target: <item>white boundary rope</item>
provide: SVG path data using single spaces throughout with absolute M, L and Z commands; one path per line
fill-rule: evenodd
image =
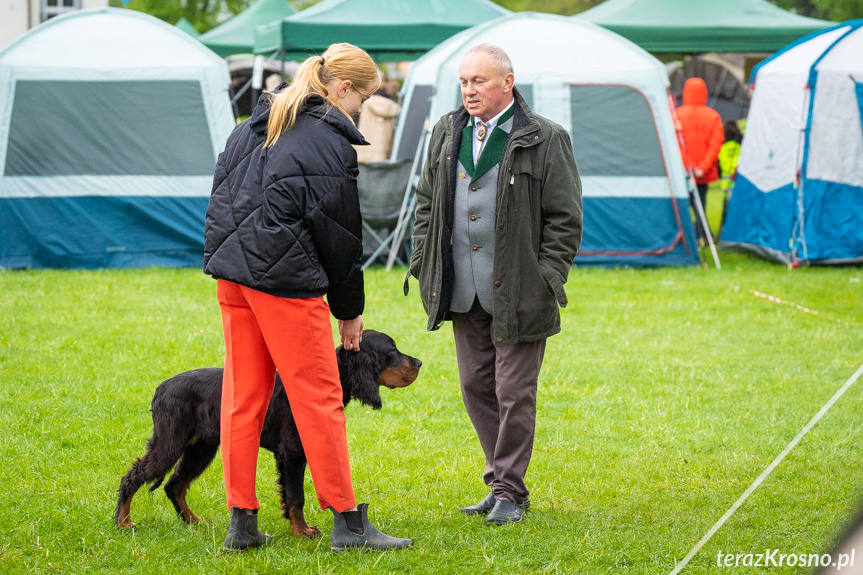
M 692 558 L 712 537 L 781 462 L 788 454 L 851 386 L 863 373 L 863 365 L 861 365 L 853 376 L 849 379 L 845 383 L 773 461 L 759 476 L 753 483 L 692 549 L 683 560 L 678 563 L 670 575 L 677 575 L 689 562 Z

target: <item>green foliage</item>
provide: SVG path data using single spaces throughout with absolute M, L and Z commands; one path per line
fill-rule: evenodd
M 307 515 L 325 534 L 318 540 L 296 540 L 279 514 L 272 457 L 264 451 L 259 458 L 260 526 L 277 539 L 268 548 L 234 556 L 219 550 L 227 528 L 220 457 L 191 489 L 187 500 L 206 523 L 189 527 L 177 519 L 162 490 L 140 490 L 132 506 L 136 532 L 118 532 L 112 523 L 118 483 L 134 458 L 143 454 L 151 429 L 149 403 L 156 384 L 182 370 L 222 364 L 224 350 L 214 281 L 195 269 L 0 272 L 0 474 L 7 505 L 0 519 L 0 573 L 248 574 L 253 573 L 409 573 L 434 575 L 489 572 L 667 574 L 863 362 L 861 268 L 787 268 L 723 251 L 723 269 L 573 269 L 567 287 L 570 303 L 562 313 L 562 333 L 550 339 L 539 387 L 537 436 L 528 480 L 533 504 L 523 525 L 494 529 L 455 510 L 484 496 L 481 452 L 461 402 L 450 327 L 428 334 L 414 281 L 410 298 L 401 296 L 404 269 L 367 271 L 366 325 L 393 334 L 400 348 L 424 360 L 419 379 L 409 389 L 383 390 L 384 408 L 377 412 L 353 403 L 346 408 L 354 480 L 359 499 L 370 503 L 373 520 L 388 533 L 414 538 L 416 549 L 400 553 L 330 553 L 327 538 L 333 518 L 316 507 L 312 482 L 306 474 Z M 858 511 L 863 433 L 863 381 L 858 381 L 692 561 L 684 573 L 715 573 L 717 552 L 756 553 L 766 548 L 818 553 L 828 550 Z M 818 316 L 751 296 L 753 288 L 817 310 Z M 722 568 L 724 573 L 748 573 L 747 569 Z M 800 567 L 782 573 L 808 573 Z
M 863 0 L 769 0 L 774 4 L 798 14 L 813 17 L 841 21 L 858 18 L 863 18 Z M 575 14 L 593 7 L 603 2 L 605 0 L 495 0 L 497 4 L 514 11 L 535 11 L 565 15 Z
M 774 4 L 784 9 L 792 11 L 797 14 L 811 17 L 822 18 L 826 17 L 819 7 L 818 4 L 819 4 L 818 0 L 769 0 Z
M 863 0 L 816 0 L 820 11 L 825 14 L 827 18 L 836 21 L 843 21 L 853 19 L 863 18 Z
M 570 15 L 581 12 L 601 3 L 604 0 L 495 0 L 496 3 L 512 11 L 533 11 L 564 15 Z
M 129 0 L 127 4 L 123 4 L 122 0 L 109 0 L 109 5 L 113 7 L 122 7 L 147 13 L 173 25 L 183 17 L 187 18 L 199 32 L 206 32 L 231 16 L 240 13 L 251 4 L 253 0 Z
M 831 20 L 838 22 L 852 19 L 863 18 L 863 0 L 769 0 L 779 6 L 786 9 L 791 10 L 798 14 L 806 16 Z

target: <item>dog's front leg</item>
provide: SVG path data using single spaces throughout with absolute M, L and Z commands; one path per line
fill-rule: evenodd
M 280 505 L 283 517 L 289 520 L 293 534 L 299 537 L 315 538 L 321 534 L 320 530 L 315 526 L 309 526 L 306 522 L 303 509 L 304 505 L 304 495 L 303 486 L 306 463 L 305 457 L 282 453 L 276 455 L 282 499 Z

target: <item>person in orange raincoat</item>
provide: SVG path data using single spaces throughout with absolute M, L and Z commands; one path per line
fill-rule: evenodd
M 680 122 L 685 149 L 681 150 L 683 159 L 687 169 L 691 169 L 694 174 L 702 207 L 706 207 L 706 196 L 708 184 L 719 179 L 718 164 L 718 155 L 724 140 L 724 130 L 720 115 L 706 105 L 708 98 L 707 86 L 702 78 L 693 77 L 686 81 L 683 91 L 683 105 L 676 110 Z M 699 241 L 706 237 L 706 230 L 702 229 L 701 222 L 697 221 L 696 230 Z

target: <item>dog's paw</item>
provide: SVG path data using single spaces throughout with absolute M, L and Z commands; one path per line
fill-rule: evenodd
M 312 539 L 314 539 L 321 535 L 321 531 L 319 530 L 317 526 L 308 526 L 308 524 L 305 528 L 295 529 L 297 530 L 291 529 L 297 537 Z
M 198 524 L 202 522 L 202 519 L 191 511 L 188 513 L 181 513 L 180 516 L 185 523 L 192 525 Z
M 117 530 L 137 530 L 137 525 L 131 522 L 128 516 L 122 521 L 117 521 Z

